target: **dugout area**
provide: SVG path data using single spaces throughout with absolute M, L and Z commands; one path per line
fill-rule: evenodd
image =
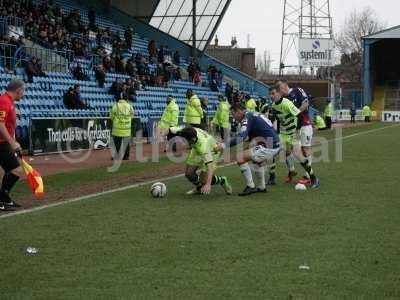
M 364 94 L 364 103 L 371 104 L 372 109 L 377 112 L 378 119 L 383 111 L 400 111 L 400 59 L 399 55 L 400 43 L 400 26 L 396 26 L 374 34 L 364 37 L 364 74 L 363 78 Z

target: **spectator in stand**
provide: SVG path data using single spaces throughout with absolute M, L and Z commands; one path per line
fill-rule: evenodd
M 210 64 L 207 69 L 207 79 L 209 83 L 210 84 L 213 79 L 213 68 Z
M 196 86 L 201 86 L 201 81 L 202 83 L 201 76 L 201 72 L 198 70 L 196 70 L 194 74 L 193 81 Z
M 124 74 L 125 72 L 125 66 L 123 61 L 120 55 L 118 54 L 116 55 L 115 56 L 115 72 L 120 74 Z
M 41 77 L 45 77 L 46 75 L 42 70 L 42 68 L 40 62 L 36 57 L 32 57 L 32 59 L 31 60 L 27 62 L 25 70 L 28 77 L 28 82 L 31 83 L 33 82 L 33 78 L 34 76 Z
M 123 91 L 123 83 L 116 79 L 112 84 L 109 90 L 109 94 L 114 95 L 115 98 L 118 99 Z
M 165 62 L 165 54 L 164 47 L 165 46 L 161 45 L 159 50 L 158 51 L 158 63 L 162 64 L 163 63 Z
M 95 31 L 97 30 L 96 21 L 96 13 L 94 9 L 95 8 L 91 8 L 88 13 L 89 25 L 89 30 Z
M 112 62 L 110 56 L 105 56 L 103 59 L 103 66 L 106 72 L 111 72 L 113 67 Z
M 179 81 L 180 79 L 181 81 L 181 76 L 180 69 L 179 67 L 175 67 L 174 69 L 173 67 L 172 76 L 173 80 Z
M 209 86 L 211 91 L 215 92 L 219 92 L 217 81 L 214 79 L 210 82 L 210 85 Z
M 136 98 L 137 96 L 135 86 L 133 81 L 130 77 L 129 79 L 127 79 L 125 83 L 126 87 L 125 91 L 130 102 L 136 102 Z
M 73 39 L 72 40 L 72 51 L 74 52 L 75 56 L 80 57 L 85 57 L 85 50 L 86 46 L 83 42 L 76 38 L 75 38 Z
M 172 71 L 172 68 L 170 64 L 169 63 L 165 63 L 164 65 L 163 63 L 164 75 L 164 84 L 165 82 L 164 86 L 167 87 L 168 87 L 168 84 L 171 79 L 172 73 L 171 75 Z
M 124 35 L 126 45 L 126 49 L 130 49 L 132 48 L 133 34 L 133 29 L 130 27 L 125 30 Z
M 134 85 L 135 90 L 137 91 L 142 89 L 142 84 L 138 77 L 139 76 L 135 76 L 132 80 Z
M 69 33 L 79 33 L 81 28 L 80 17 L 79 11 L 76 9 L 70 13 L 66 18 L 65 21 L 65 25 Z
M 133 57 L 129 58 L 126 64 L 126 72 L 130 77 L 136 76 L 137 72 L 137 70 L 135 62 Z
M 89 80 L 89 78 L 84 72 L 80 64 L 77 64 L 76 68 L 73 71 L 73 75 L 75 79 L 83 81 Z
M 150 61 L 150 62 L 154 62 L 154 61 L 157 57 L 157 51 L 156 42 L 153 40 L 151 40 L 148 45 L 148 50 Z
M 103 65 L 99 64 L 95 69 L 95 77 L 98 82 L 98 84 L 100 88 L 104 88 L 105 81 L 106 75 L 105 69 L 104 69 Z
M 195 63 L 193 62 L 191 62 L 188 67 L 187 70 L 189 78 L 189 81 L 192 82 L 194 81 L 194 78 L 196 70 L 197 69 Z
M 98 48 L 102 47 L 103 31 L 103 30 L 99 28 L 97 31 L 96 38 L 97 47 L 100 47 Z
M 181 62 L 180 54 L 178 50 L 177 49 L 174 53 L 173 58 L 173 64 L 177 66 L 180 66 L 180 60 Z
M 223 74 L 221 70 L 218 70 L 216 74 L 216 78 L 218 87 L 220 88 L 222 87 L 223 79 Z
M 85 109 L 90 108 L 81 100 L 80 91 L 80 86 L 78 85 L 74 85 L 74 87 L 69 88 L 69 90 L 64 94 L 64 98 L 63 100 L 64 104 L 67 109 Z
M 233 99 L 233 88 L 231 84 L 230 83 L 226 83 L 225 90 L 225 95 L 228 100 L 229 103 L 232 103 Z

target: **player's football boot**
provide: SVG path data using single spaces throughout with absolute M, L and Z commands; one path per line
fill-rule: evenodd
M 3 193 L 2 195 L 3 201 L 6 206 L 10 208 L 18 208 L 22 206 L 12 200 L 9 195 L 8 193 Z
M 253 188 L 246 186 L 246 187 L 242 192 L 237 195 L 242 196 L 247 196 L 258 192 L 258 189 L 254 187 L 255 188 Z
M 276 185 L 276 176 L 275 174 L 271 174 L 268 181 L 267 185 L 273 186 L 271 185 Z
M 320 186 L 320 181 L 319 179 L 315 177 L 312 181 L 311 179 L 311 184 L 310 188 L 313 189 L 318 189 Z
M 201 194 L 201 189 L 200 189 L 197 187 L 193 188 L 193 189 L 188 191 L 187 193 L 186 191 L 186 195 L 196 195 Z
M 297 176 L 297 172 L 293 171 L 289 171 L 287 178 L 285 180 L 286 183 L 292 183 L 295 176 Z
M 7 211 L 12 211 L 12 208 L 7 206 L 4 202 L 0 201 L 0 212 Z
M 14 208 L 19 208 L 22 206 L 20 205 L 14 201 L 12 199 L 10 202 L 6 202 L 5 204 L 7 207 Z
M 265 188 L 257 188 L 257 193 L 267 193 L 267 189 Z
M 227 195 L 232 195 L 233 190 L 232 187 L 229 182 L 227 177 L 225 176 L 223 176 L 222 179 L 223 181 L 221 185 L 222 186 L 224 190 Z

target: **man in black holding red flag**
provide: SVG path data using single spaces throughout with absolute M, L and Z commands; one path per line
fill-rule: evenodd
M 19 143 L 15 140 L 16 120 L 16 114 L 14 102 L 23 98 L 24 94 L 25 86 L 23 81 L 19 79 L 13 79 L 8 85 L 4 94 L 0 96 L 0 165 L 5 173 L 3 177 L 0 192 L 0 211 L 6 211 L 20 206 L 10 198 L 10 192 L 19 179 L 19 175 L 23 173 L 20 163 L 17 157 L 21 150 Z

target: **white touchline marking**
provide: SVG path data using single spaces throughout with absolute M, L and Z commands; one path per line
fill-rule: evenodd
M 60 202 L 54 203 L 33 208 L 0 215 L 0 219 L 2 219 L 19 215 L 26 214 L 50 208 L 65 205 L 71 203 L 77 202 L 88 199 L 102 196 L 113 193 L 127 190 L 135 188 L 140 187 L 154 183 L 158 181 L 167 181 L 183 177 L 185 174 L 178 174 L 178 175 L 162 178 L 134 184 L 123 187 L 97 193 L 87 195 Z M 346 139 L 365 134 L 378 131 L 389 128 L 398 127 L 400 124 L 396 124 L 394 125 L 386 126 L 378 128 L 360 132 L 339 138 L 330 139 L 329 141 L 343 140 Z M 218 167 L 221 168 L 231 166 L 236 163 L 230 163 Z
M 179 178 L 184 176 L 184 174 L 180 174 L 161 179 L 157 179 L 126 186 L 97 193 L 87 195 L 60 202 L 54 203 L 33 208 L 14 212 L 5 214 L 0 216 L 0 219 L 18 215 L 39 211 L 45 209 L 59 206 L 70 203 L 76 202 L 109 194 L 139 187 L 151 184 L 157 182 L 161 180 L 167 181 Z
M 339 138 L 336 138 L 328 140 L 329 141 L 335 141 L 342 140 L 358 136 L 365 134 L 366 134 L 378 131 L 389 128 L 398 127 L 400 126 L 400 124 L 393 124 L 395 125 L 386 126 L 369 130 L 356 133 Z

